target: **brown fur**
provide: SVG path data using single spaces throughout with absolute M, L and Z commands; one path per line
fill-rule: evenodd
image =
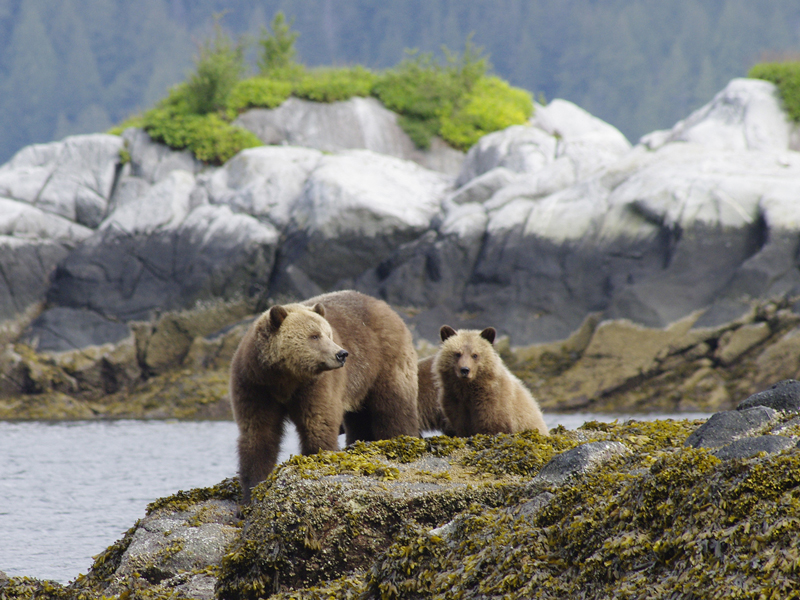
M 274 306 L 260 316 L 244 335 L 231 363 L 230 392 L 233 411 L 239 430 L 239 473 L 245 501 L 249 501 L 251 488 L 266 478 L 275 466 L 286 418 L 294 422 L 300 438 L 301 452 L 307 455 L 323 450 L 338 450 L 338 435 L 343 422 L 347 441 L 387 439 L 402 434 L 418 436 L 417 391 L 417 359 L 410 332 L 398 315 L 384 302 L 353 291 L 341 291 L 316 297 L 299 304 Z
M 496 331 L 491 327 L 482 331 L 468 330 L 455 331 L 445 324 L 440 331 L 442 344 L 434 360 L 432 368 L 438 390 L 439 403 L 449 424 L 456 435 L 465 437 L 480 434 L 512 433 L 525 430 L 537 430 L 544 435 L 549 435 L 539 405 L 519 379 L 508 370 L 493 347 Z

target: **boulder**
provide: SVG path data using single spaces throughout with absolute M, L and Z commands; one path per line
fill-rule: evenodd
M 676 124 L 671 130 L 654 132 L 643 137 L 641 142 L 652 150 L 672 142 L 691 142 L 724 151 L 784 151 L 789 149 L 798 150 L 797 127 L 790 122 L 782 108 L 779 93 L 776 86 L 771 82 L 741 78 L 733 80 L 707 104 Z
M 457 186 L 464 186 L 475 178 L 495 168 L 502 167 L 514 172 L 526 174 L 525 183 L 530 193 L 541 196 L 558 191 L 583 179 L 615 161 L 630 150 L 631 146 L 625 137 L 615 128 L 567 101 L 557 99 L 544 106 L 537 105 L 529 126 L 513 126 L 505 130 L 486 135 L 469 151 L 457 180 Z
M 737 406 L 737 410 L 747 410 L 756 407 L 763 406 L 777 411 L 790 412 L 795 413 L 800 411 L 800 381 L 789 379 L 776 383 L 766 390 L 754 394 L 743 401 Z
M 463 159 L 463 153 L 448 146 L 436 138 L 428 151 L 419 150 L 397 123 L 397 115 L 387 109 L 376 99 L 357 97 L 344 101 L 329 103 L 319 103 L 292 97 L 275 109 L 252 109 L 239 116 L 233 123 L 253 132 L 266 144 L 300 146 L 328 152 L 336 152 L 352 149 L 364 149 L 386 155 L 413 161 L 427 168 L 453 175 L 457 173 Z
M 532 485 L 542 484 L 555 485 L 563 483 L 572 477 L 576 477 L 603 466 L 603 464 L 616 457 L 628 455 L 631 451 L 622 443 L 614 441 L 598 441 L 583 444 L 563 453 L 559 454 L 547 463 L 533 480 Z
M 752 457 L 761 453 L 772 454 L 794 447 L 798 444 L 791 438 L 778 435 L 763 435 L 758 437 L 740 439 L 730 443 L 713 452 L 713 455 L 723 460 L 740 459 L 744 459 Z
M 270 293 L 297 297 L 316 292 L 351 286 L 354 279 L 386 258 L 399 246 L 416 238 L 429 229 L 433 218 L 438 215 L 442 196 L 450 183 L 447 177 L 409 162 L 363 150 L 353 150 L 333 156 L 325 156 L 306 181 L 302 195 L 295 204 L 270 287 Z M 298 282 L 308 282 L 311 286 L 301 286 Z
M 777 418 L 777 412 L 767 407 L 754 407 L 739 411 L 725 411 L 714 414 L 711 418 L 688 437 L 685 444 L 694 448 L 716 448 L 725 446 L 738 439 L 760 432 L 768 425 L 774 422 Z
M 146 132 L 139 128 L 127 128 L 122 135 L 124 146 L 130 157 L 127 174 L 144 180 L 151 184 L 159 182 L 175 170 L 187 171 L 193 174 L 197 174 L 205 168 L 202 162 L 197 160 L 189 150 L 175 151 L 160 143 L 154 142 Z
M 226 206 L 202 205 L 191 210 L 189 198 L 193 179 L 188 173 L 177 171 L 149 190 L 150 211 L 144 209 L 144 204 L 120 209 L 108 218 L 93 236 L 85 241 L 59 265 L 47 298 L 52 305 L 88 309 L 118 321 L 146 320 L 163 311 L 192 307 L 200 300 L 229 299 L 256 294 L 267 282 L 274 263 L 279 234 L 272 226 L 247 215 L 233 212 Z
M 93 134 L 68 137 L 62 141 L 48 144 L 36 144 L 22 149 L 7 163 L 0 167 L 0 195 L 29 203 L 45 212 L 61 216 L 76 223 L 93 228 L 99 224 L 105 216 L 109 200 L 121 160 L 119 155 L 123 142 L 117 135 Z
M 286 228 L 297 203 L 302 196 L 307 179 L 323 160 L 322 152 L 309 148 L 264 146 L 243 150 L 220 168 L 198 178 L 199 184 L 210 203 L 229 206 L 233 211 L 250 215 L 262 221 L 266 220 L 282 231 Z
M 0 197 L 0 273 L 4 274 L 0 280 L 0 322 L 15 320 L 39 305 L 44 299 L 50 284 L 50 277 L 59 262 L 67 257 L 73 248 L 92 234 L 92 230 L 56 214 L 44 211 L 25 202 Z

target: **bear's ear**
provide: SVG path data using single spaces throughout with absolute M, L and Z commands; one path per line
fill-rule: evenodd
M 447 325 L 443 325 L 440 329 L 440 337 L 442 341 L 444 341 L 456 334 L 455 330 L 451 327 Z
M 270 314 L 269 319 L 273 330 L 277 330 L 281 325 L 286 317 L 287 317 L 288 313 L 284 307 L 279 305 L 276 305 L 271 308 L 269 312 Z
M 312 310 L 317 313 L 323 317 L 325 317 L 325 310 L 324 306 L 320 303 L 316 303 L 312 309 Z
M 486 340 L 492 345 L 494 341 L 496 336 L 496 329 L 492 327 L 489 327 L 480 332 L 480 336 Z

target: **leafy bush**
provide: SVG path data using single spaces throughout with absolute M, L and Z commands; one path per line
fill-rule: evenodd
M 374 88 L 374 94 L 386 107 L 398 113 L 403 117 L 399 122 L 419 148 L 429 148 L 431 138 L 439 133 L 443 116 L 453 111 L 463 94 L 453 70 L 445 67 L 436 62 L 430 54 L 409 56 L 396 69 L 386 72 Z
M 214 113 L 200 115 L 192 112 L 189 107 L 186 84 L 181 84 L 172 90 L 167 98 L 144 115 L 144 130 L 155 140 L 161 142 L 174 149 L 189 149 L 199 160 L 214 164 L 221 164 L 228 160 L 242 149 L 262 145 L 261 141 L 252 133 L 242 128 L 231 125 Z
M 748 73 L 748 77 L 766 80 L 772 82 L 778 87 L 785 109 L 793 121 L 800 122 L 800 62 L 793 61 L 778 63 L 764 63 L 753 66 Z
M 395 70 L 387 72 L 374 87 L 374 94 L 390 109 L 400 114 L 399 123 L 419 148 L 428 148 L 432 137 L 437 134 L 457 149 L 466 150 L 483 135 L 512 125 L 525 123 L 534 110 L 529 92 L 514 88 L 496 77 L 487 77 L 488 61 L 468 39 L 463 55 L 458 56 L 445 51 L 447 60 L 445 65 L 436 62 L 430 54 L 413 55 L 401 63 Z
M 487 77 L 478 81 L 473 90 L 467 97 L 463 106 L 452 113 L 443 117 L 440 134 L 449 143 L 456 148 L 466 151 L 484 135 L 517 124 L 525 123 L 534 110 L 531 95 L 524 90 L 513 88 L 497 77 Z
M 378 79 L 377 75 L 360 66 L 349 68 L 320 68 L 308 71 L 295 87 L 294 92 L 297 97 L 319 102 L 332 102 L 346 100 L 355 96 L 367 97 L 371 95 L 372 89 Z
M 241 80 L 231 91 L 226 101 L 228 118 L 232 118 L 247 109 L 256 107 L 269 108 L 275 108 L 284 102 L 291 94 L 293 90 L 293 83 L 289 81 L 283 81 L 259 77 Z
M 189 112 L 200 115 L 223 109 L 231 91 L 244 74 L 245 68 L 242 43 L 234 44 L 217 21 L 213 38 L 201 44 L 199 56 L 195 58 L 196 69 L 186 83 L 186 100 Z

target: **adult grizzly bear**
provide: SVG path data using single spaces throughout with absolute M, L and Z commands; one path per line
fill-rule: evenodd
M 505 366 L 493 346 L 496 330 L 490 327 L 482 331 L 470 330 L 456 330 L 444 324 L 440 330 L 442 345 L 433 362 L 432 369 L 438 392 L 439 403 L 450 427 L 456 435 L 465 437 L 480 434 L 512 433 L 525 430 L 537 430 L 545 436 L 549 433 L 537 402 L 521 382 Z
M 419 435 L 417 404 L 417 358 L 410 332 L 400 317 L 384 302 L 354 291 L 340 291 L 319 296 L 298 304 L 276 305 L 259 316 L 244 335 L 231 363 L 230 394 L 234 416 L 238 427 L 239 476 L 245 503 L 249 502 L 251 489 L 266 478 L 275 465 L 287 417 L 293 422 L 299 434 L 301 452 L 306 455 L 323 450 L 338 450 L 338 435 L 343 422 L 348 445 L 357 440 L 379 440 L 401 435 Z
M 452 433 L 447 430 L 447 424 L 439 402 L 437 389 L 433 371 L 433 362 L 436 356 L 430 356 L 418 361 L 418 411 L 421 430 L 438 430 L 448 434 Z

